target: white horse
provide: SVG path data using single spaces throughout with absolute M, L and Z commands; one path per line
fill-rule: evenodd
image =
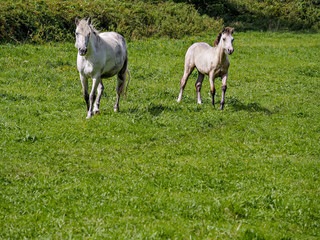
M 102 78 L 108 78 L 117 74 L 117 90 L 116 88 L 117 97 L 116 102 L 114 107 L 114 111 L 119 110 L 119 103 L 120 95 L 123 91 L 125 85 L 127 73 L 129 73 L 127 66 L 128 61 L 127 54 L 127 48 L 125 40 L 120 34 L 113 32 L 108 32 L 100 33 L 92 26 L 90 18 L 87 20 L 80 20 L 76 17 L 75 21 L 76 25 L 76 39 L 75 46 L 78 50 L 77 61 L 77 68 L 80 74 L 80 78 L 83 89 L 83 95 L 86 102 L 88 111 L 87 118 L 91 118 L 93 114 L 99 113 L 99 107 L 101 98 L 104 88 L 102 81 Z M 93 82 L 91 92 L 89 97 L 88 90 L 88 78 L 92 78 Z
M 201 105 L 201 97 L 200 93 L 203 80 L 205 75 L 209 75 L 209 79 L 211 87 L 212 104 L 214 107 L 214 100 L 215 90 L 214 81 L 216 77 L 221 77 L 222 81 L 222 97 L 219 110 L 223 110 L 225 99 L 225 93 L 227 88 L 227 84 L 228 70 L 230 63 L 227 55 L 232 54 L 234 50 L 232 44 L 234 39 L 232 36 L 234 29 L 229 27 L 225 27 L 219 34 L 216 39 L 213 47 L 212 47 L 206 43 L 194 43 L 187 51 L 185 57 L 185 61 L 184 74 L 181 80 L 180 93 L 177 101 L 180 102 L 181 100 L 183 91 L 187 82 L 188 78 L 196 66 L 198 73 L 198 77 L 195 85 L 197 93 L 197 103 Z

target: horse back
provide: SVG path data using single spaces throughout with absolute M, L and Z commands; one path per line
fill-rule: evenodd
M 113 75 L 115 71 L 116 72 L 120 71 L 123 67 L 125 64 L 127 60 L 127 48 L 125 40 L 123 36 L 117 33 L 113 32 L 106 32 L 99 34 L 99 35 L 101 39 L 102 39 L 103 43 L 101 47 L 105 52 L 106 56 L 106 61 L 103 73 L 101 74 L 106 75 Z
M 126 53 L 127 48 L 125 40 L 123 36 L 115 32 L 104 32 L 100 34 L 99 33 L 100 38 L 110 47 L 114 49 L 121 47 Z

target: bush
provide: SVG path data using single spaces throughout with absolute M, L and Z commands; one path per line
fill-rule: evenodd
M 92 17 L 97 28 L 103 30 L 113 30 L 120 33 L 129 39 L 140 39 L 146 37 L 157 36 L 167 36 L 171 38 L 179 38 L 185 35 L 191 35 L 202 33 L 206 31 L 216 31 L 222 27 L 222 21 L 216 20 L 205 15 L 201 15 L 190 5 L 183 3 L 175 3 L 171 1 L 155 3 L 146 3 L 142 1 L 124 1 L 102 0 L 87 1 L 77 0 L 72 1 L 56 0 L 29 0 L 17 1 L 5 0 L 1 3 L 0 16 L 0 32 L 2 41 L 7 41 L 12 40 L 20 42 L 29 41 L 39 43 L 46 41 L 72 41 L 74 38 L 74 33 L 75 27 L 74 20 L 76 16 L 83 17 Z
M 201 14 L 206 14 L 212 17 L 216 17 L 218 16 L 223 19 L 225 23 L 233 26 L 237 28 L 237 30 L 243 29 L 244 30 L 248 29 L 261 30 L 277 30 L 281 29 L 296 30 L 308 29 L 319 30 L 320 26 L 320 0 L 272 0 L 227 0 L 229 1 L 221 0 L 210 1 L 202 0 L 187 0 L 191 3 L 198 9 Z M 175 0 L 178 2 L 185 2 L 186 0 Z
M 111 30 L 119 32 L 128 39 L 138 39 L 149 37 L 167 36 L 171 38 L 180 38 L 186 35 L 195 35 L 219 30 L 223 24 L 234 26 L 238 31 L 247 29 L 262 30 L 271 30 L 286 29 L 293 30 L 310 29 L 319 30 L 320 26 L 320 4 L 319 0 L 274 0 L 263 0 L 259 1 L 253 0 L 217 0 L 213 1 L 197 0 L 95 0 L 88 1 L 78 0 L 2 0 L 0 8 L 0 41 L 5 42 L 9 41 L 42 43 L 48 41 L 73 41 L 75 26 L 74 21 L 75 17 L 92 17 L 97 28 L 101 30 Z

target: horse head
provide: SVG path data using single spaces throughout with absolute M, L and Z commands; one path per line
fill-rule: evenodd
M 81 20 L 80 20 L 77 18 L 75 19 L 76 27 L 76 33 L 75 31 L 76 39 L 75 46 L 78 50 L 79 54 L 82 56 L 86 55 L 86 54 L 88 50 L 88 45 L 90 37 L 91 31 L 91 20 L 89 17 L 88 20 L 83 19 Z

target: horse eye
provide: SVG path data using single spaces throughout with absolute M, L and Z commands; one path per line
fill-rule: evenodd
M 225 39 L 227 38 L 223 38 L 223 41 L 227 40 Z

